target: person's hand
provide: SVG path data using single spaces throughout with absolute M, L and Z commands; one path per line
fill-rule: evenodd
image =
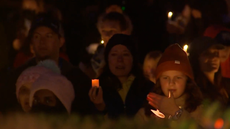
M 99 111 L 103 111 L 105 108 L 105 104 L 103 98 L 103 92 L 101 87 L 97 88 L 98 87 L 92 87 L 89 92 L 89 95 L 90 99 L 94 104 Z M 98 89 L 98 94 L 97 92 Z
M 175 112 L 179 110 L 179 107 L 176 105 L 174 97 L 172 93 L 170 91 L 169 93 L 169 97 L 167 97 L 155 94 L 156 93 L 150 93 L 148 94 L 147 99 L 150 105 L 157 109 L 164 114 L 168 114 L 173 116 L 175 113 Z

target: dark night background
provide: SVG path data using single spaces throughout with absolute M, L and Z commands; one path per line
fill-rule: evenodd
M 181 0 L 46 0 L 47 3 L 50 3 L 55 6 L 61 11 L 63 19 L 62 23 L 65 31 L 67 53 L 69 57 L 72 64 L 77 65 L 84 57 L 84 51 L 85 47 L 91 43 L 100 42 L 100 35 L 96 27 L 97 18 L 104 10 L 107 6 L 113 4 L 117 4 L 125 8 L 124 12 L 129 16 L 132 21 L 133 25 L 133 37 L 138 41 L 139 45 L 140 58 L 143 62 L 144 57 L 149 51 L 154 50 L 158 50 L 162 51 L 170 44 L 169 41 L 168 34 L 166 30 L 167 15 L 168 11 L 181 12 L 184 6 L 185 1 Z M 20 8 L 20 0 L 0 0 L 0 22 L 4 24 L 5 29 L 5 33 L 7 37 L 7 43 L 11 45 L 16 36 L 16 22 L 19 18 Z

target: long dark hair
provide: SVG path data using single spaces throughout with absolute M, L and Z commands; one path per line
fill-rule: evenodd
M 190 57 L 189 57 L 193 70 L 195 79 L 197 83 L 199 83 L 203 84 L 198 86 L 203 86 L 201 87 L 205 89 L 208 88 L 210 87 L 207 87 L 207 81 L 210 81 L 208 80 L 207 79 L 200 67 L 200 63 L 199 59 L 200 55 L 198 54 L 196 54 L 194 55 Z M 222 78 L 221 73 L 221 69 L 219 68 L 217 72 L 215 74 L 214 81 L 214 85 L 215 85 L 220 88 L 222 87 L 221 84 Z
M 199 55 L 194 56 L 190 57 L 190 62 L 191 62 L 194 73 L 195 80 L 197 84 L 200 88 L 203 94 L 204 98 L 207 98 L 212 100 L 210 101 L 218 100 L 223 103 L 227 103 L 225 101 L 226 97 L 218 92 L 220 89 L 224 88 L 224 86 L 222 82 L 221 68 L 220 67 L 216 73 L 215 72 L 214 79 L 214 84 L 211 83 L 203 72 L 200 67 Z

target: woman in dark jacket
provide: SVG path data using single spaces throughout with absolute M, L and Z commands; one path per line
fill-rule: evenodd
M 154 84 L 150 81 L 145 79 L 146 78 L 142 75 L 142 71 L 138 64 L 137 54 L 136 47 L 134 42 L 129 35 L 117 34 L 112 37 L 109 41 L 105 49 L 105 59 L 106 65 L 103 72 L 99 78 L 101 87 L 99 87 L 98 92 L 96 87 L 92 87 L 89 93 L 90 99 L 94 103 L 96 108 L 100 111 L 103 111 L 110 118 L 117 118 L 121 116 L 125 116 L 130 117 L 134 116 L 142 106 L 144 102 L 149 91 L 153 88 Z

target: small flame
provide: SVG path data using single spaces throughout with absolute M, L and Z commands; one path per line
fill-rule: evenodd
M 169 12 L 168 13 L 168 18 L 171 18 L 173 14 L 171 11 Z
M 187 54 L 188 46 L 186 43 L 183 47 L 183 49 Z
M 168 98 L 171 98 L 171 91 L 169 91 L 169 95 Z
M 162 113 L 157 109 L 158 110 L 153 110 L 151 109 L 152 114 L 153 113 L 160 118 L 165 118 L 165 115 Z
M 104 40 L 101 40 L 101 44 L 104 44 Z

